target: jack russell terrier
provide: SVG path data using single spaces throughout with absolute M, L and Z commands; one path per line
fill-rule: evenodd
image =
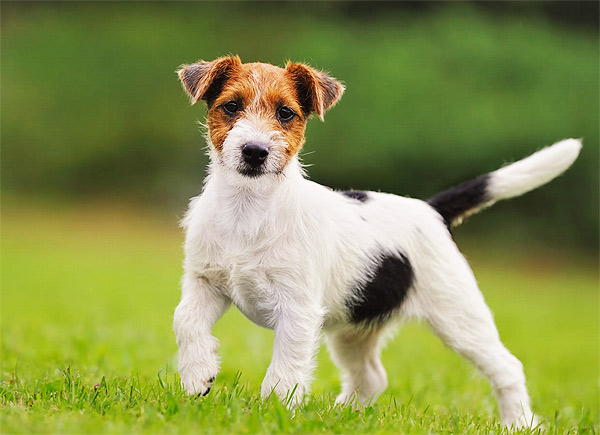
M 565 171 L 577 158 L 582 142 L 567 138 L 527 158 L 444 191 L 425 201 L 378 192 L 336 191 L 306 179 L 298 154 L 304 143 L 306 122 L 313 112 L 320 117 L 341 98 L 345 87 L 337 80 L 304 64 L 288 62 L 284 68 L 262 63 L 242 63 L 237 55 L 182 66 L 177 73 L 193 104 L 203 99 L 207 105 L 207 139 L 211 166 L 201 194 L 192 199 L 182 224 L 186 232 L 184 270 L 181 301 L 174 312 L 174 329 L 179 350 L 178 367 L 183 387 L 191 395 L 207 395 L 218 372 L 217 340 L 210 331 L 231 303 L 258 325 L 274 330 L 273 356 L 260 390 L 264 398 L 273 392 L 290 405 L 298 404 L 309 390 L 320 340 L 323 332 L 332 358 L 342 372 L 342 388 L 336 402 L 345 405 L 367 405 L 376 399 L 387 387 L 387 376 L 380 359 L 381 348 L 396 319 L 424 319 L 445 344 L 470 361 L 489 379 L 498 400 L 503 424 L 514 428 L 538 424 L 531 410 L 522 363 L 503 346 L 491 314 L 468 263 L 458 249 L 449 230 L 467 216 L 492 205 L 496 201 L 520 195 L 546 183 Z

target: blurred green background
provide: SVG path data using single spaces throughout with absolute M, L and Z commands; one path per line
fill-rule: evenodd
M 499 206 L 469 223 L 468 235 L 498 238 L 503 242 L 532 242 L 596 252 L 598 243 L 599 78 L 598 2 L 389 3 L 335 2 L 282 3 L 263 2 L 23 2 L 2 2 L 2 188 L 5 197 L 48 197 L 79 201 L 96 198 L 132 202 L 181 215 L 188 198 L 200 192 L 205 167 L 204 140 L 195 121 L 205 119 L 203 104 L 191 108 L 174 72 L 180 64 L 237 52 L 244 61 L 262 61 L 283 65 L 286 60 L 303 61 L 329 72 L 348 86 L 341 103 L 327 114 L 325 124 L 315 119 L 309 124 L 303 157 L 313 180 L 337 188 L 372 189 L 425 198 L 448 186 L 496 168 L 565 137 L 583 137 L 584 147 L 581 157 L 563 178 L 534 193 Z

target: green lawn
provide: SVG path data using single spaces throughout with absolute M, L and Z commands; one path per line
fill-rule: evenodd
M 10 200 L 2 209 L 2 288 L 0 416 L 2 433 L 299 433 L 501 433 L 496 404 L 488 384 L 472 368 L 446 348 L 421 324 L 405 324 L 383 354 L 391 386 L 375 405 L 360 413 L 331 406 L 339 387 L 337 373 L 323 348 L 312 396 L 306 405 L 291 414 L 274 399 L 262 404 L 259 397 L 261 379 L 269 363 L 272 334 L 252 324 L 232 308 L 218 324 L 214 333 L 221 341 L 222 370 L 210 395 L 197 401 L 183 395 L 176 372 L 176 348 L 170 320 L 179 297 L 182 235 L 177 227 L 178 216 L 159 216 L 141 209 L 126 209 L 114 202 L 81 207 Z M 598 433 L 599 302 L 596 260 L 526 248 L 504 251 L 482 248 L 468 239 L 463 245 L 495 316 L 503 341 L 524 363 L 534 409 L 543 419 L 548 433 Z

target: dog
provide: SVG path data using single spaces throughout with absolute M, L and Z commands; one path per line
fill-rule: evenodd
M 265 398 L 274 393 L 291 406 L 298 405 L 309 391 L 320 337 L 324 334 L 331 357 L 342 373 L 342 389 L 335 402 L 348 406 L 369 405 L 387 388 L 387 375 L 380 359 L 381 347 L 396 319 L 423 318 L 446 345 L 471 362 L 487 377 L 496 395 L 503 424 L 510 427 L 536 426 L 536 416 L 532 413 L 522 363 L 503 346 L 492 317 L 469 266 L 454 242 L 450 231 L 466 217 L 499 201 L 523 194 L 542 185 L 564 172 L 575 161 L 581 148 L 581 141 L 569 138 L 537 152 L 527 158 L 439 193 L 426 201 L 377 192 L 335 191 L 307 179 L 298 155 L 304 143 L 306 122 L 314 113 L 323 120 L 324 113 L 338 101 L 346 88 L 336 79 L 305 64 L 288 62 L 284 68 L 263 63 L 243 63 L 238 56 L 229 56 L 179 67 L 178 76 L 193 105 L 202 99 L 207 105 L 207 137 L 210 166 L 201 195 L 192 199 L 181 225 L 186 231 L 184 269 L 181 300 L 174 312 L 173 326 L 178 347 L 178 367 L 183 388 L 190 395 L 207 395 L 218 373 L 217 339 L 210 334 L 213 326 L 232 303 L 255 324 L 274 330 L 273 354 L 260 391 Z

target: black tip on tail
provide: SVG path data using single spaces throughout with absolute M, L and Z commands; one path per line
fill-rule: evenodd
M 434 208 L 443 218 L 449 229 L 456 220 L 467 215 L 469 211 L 474 209 L 490 200 L 487 190 L 490 180 L 489 173 L 478 177 L 441 192 L 435 195 L 428 200 L 428 204 Z

